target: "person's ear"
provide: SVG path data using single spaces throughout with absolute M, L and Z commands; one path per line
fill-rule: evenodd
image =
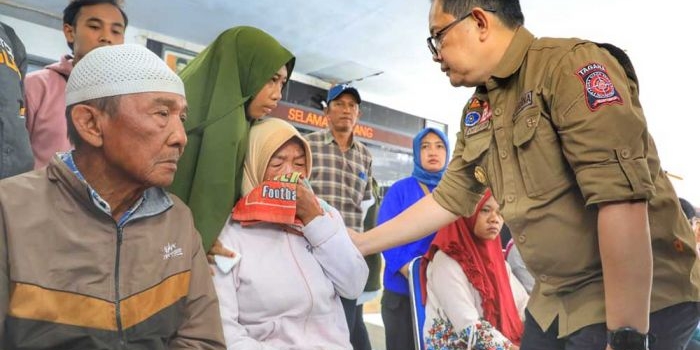
M 99 118 L 101 118 L 102 113 L 97 108 L 84 104 L 77 104 L 71 110 L 71 118 L 76 131 L 79 137 L 86 143 L 94 147 L 101 147 L 103 144 L 103 136 L 102 129 Z
M 63 31 L 66 41 L 72 44 L 75 42 L 75 28 L 71 25 L 67 23 L 63 24 Z
M 493 16 L 486 13 L 488 12 L 478 7 L 473 9 L 472 15 L 477 25 L 479 36 L 482 40 L 487 37 L 492 24 Z
M 358 119 L 359 119 L 361 118 L 363 114 L 361 109 L 359 108 L 359 104 L 358 106 Z

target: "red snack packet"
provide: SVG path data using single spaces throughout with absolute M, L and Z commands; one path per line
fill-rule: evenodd
M 252 225 L 261 222 L 266 222 L 284 224 L 299 228 L 304 227 L 302 223 L 296 216 L 296 187 L 301 178 L 301 173 L 297 172 L 294 173 L 278 176 L 272 180 L 264 181 L 236 203 L 232 211 L 232 219 L 240 222 L 242 226 Z

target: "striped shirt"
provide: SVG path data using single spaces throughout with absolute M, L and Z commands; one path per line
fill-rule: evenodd
M 372 198 L 371 185 L 371 173 L 372 157 L 367 147 L 361 143 L 353 140 L 350 148 L 345 152 L 341 151 L 330 130 L 321 130 L 305 136 L 309 142 L 312 155 L 312 169 L 310 180 L 313 189 L 317 196 L 326 201 L 340 212 L 347 226 L 359 232 L 363 232 L 363 222 L 361 202 Z

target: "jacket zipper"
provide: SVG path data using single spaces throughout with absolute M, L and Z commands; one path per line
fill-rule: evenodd
M 122 326 L 121 312 L 120 303 L 120 292 L 119 283 L 120 279 L 119 275 L 120 265 L 120 253 L 123 237 L 123 230 L 121 226 L 117 226 L 117 244 L 116 248 L 115 271 L 114 277 L 115 287 L 115 312 L 118 335 L 120 345 L 120 349 L 121 348 L 126 346 L 126 339 L 124 338 L 124 334 Z

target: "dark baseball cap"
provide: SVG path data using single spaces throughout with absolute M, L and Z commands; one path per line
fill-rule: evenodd
M 358 90 L 348 84 L 339 84 L 334 86 L 329 89 L 327 96 L 326 102 L 329 103 L 334 100 L 338 98 L 341 94 L 345 93 L 349 93 L 355 97 L 358 104 L 362 102 Z
M 693 205 L 687 200 L 679 197 L 679 199 L 681 206 L 682 210 L 684 213 L 687 219 L 690 220 L 697 216 L 697 214 Z

